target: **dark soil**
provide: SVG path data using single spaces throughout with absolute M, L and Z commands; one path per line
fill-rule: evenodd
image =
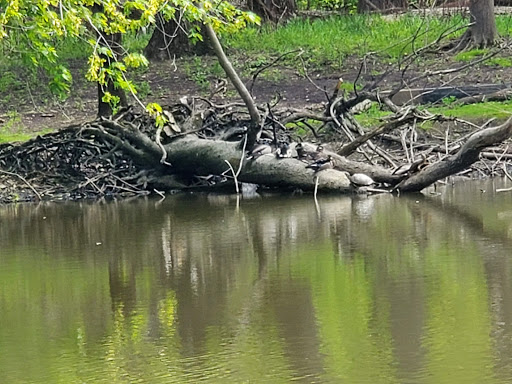
M 361 57 L 349 57 L 344 61 L 342 70 L 335 70 L 330 66 L 312 70 L 307 77 L 296 69 L 280 66 L 271 68 L 272 76 L 267 75 L 269 71 L 263 71 L 254 83 L 253 93 L 257 102 L 263 104 L 279 100 L 278 106 L 300 108 L 316 108 L 327 101 L 327 95 L 331 94 L 341 76 L 345 82 L 353 83 L 356 79 L 360 87 L 380 79 L 382 74 L 390 71 L 377 85 L 381 92 L 391 88 L 399 83 L 403 75 L 397 64 L 387 64 L 384 58 L 368 60 L 363 66 Z M 31 90 L 28 85 L 16 91 L 10 99 L 0 104 L 0 127 L 13 132 L 37 132 L 47 129 L 55 129 L 94 119 L 97 111 L 96 86 L 83 79 L 84 63 L 77 63 L 71 67 L 74 76 L 74 84 L 69 98 L 65 102 L 60 102 L 50 96 L 44 87 Z M 166 61 L 152 63 L 145 73 L 135 75 L 135 83 L 144 85 L 139 95 L 143 102 L 157 102 L 161 104 L 174 104 L 182 96 L 210 96 L 215 83 L 220 79 L 207 73 L 201 75 L 201 82 L 190 79 L 196 76 L 192 73 L 185 73 L 184 68 L 188 58 L 177 60 L 176 66 Z M 481 64 L 450 74 L 428 77 L 411 85 L 416 88 L 446 86 L 459 87 L 478 84 L 499 84 L 507 87 L 512 85 L 512 67 Z M 456 62 L 451 55 L 432 53 L 408 68 L 405 77 L 407 81 L 428 71 L 434 71 L 463 66 L 466 62 Z M 236 100 L 235 90 L 229 86 L 225 95 L 216 94 L 213 99 L 219 102 L 224 98 Z M 495 57 L 510 58 L 512 52 L 508 48 Z M 239 58 L 235 60 L 243 74 L 244 59 Z M 202 57 L 203 62 L 214 64 L 216 59 L 212 57 Z M 250 74 L 245 76 L 246 84 L 251 85 Z M 13 114 L 17 118 L 13 122 Z

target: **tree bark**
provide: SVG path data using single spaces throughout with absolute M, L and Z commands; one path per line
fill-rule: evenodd
M 260 16 L 262 20 L 267 22 L 278 23 L 285 20 L 289 19 L 294 16 L 297 10 L 296 0 L 247 0 L 247 8 L 251 11 Z
M 106 92 L 110 93 L 110 94 L 119 98 L 119 107 L 127 107 L 128 105 L 126 94 L 123 89 L 116 87 L 112 79 L 108 78 L 106 85 L 98 84 L 98 117 L 107 117 L 112 116 L 113 112 L 112 105 L 102 100 Z M 122 55 L 122 46 L 121 44 L 122 36 L 119 32 L 111 35 L 103 35 L 100 41 L 100 45 L 109 46 L 115 56 L 114 60 L 119 61 Z M 105 59 L 107 63 L 113 60 L 105 55 L 101 55 L 103 59 Z
M 172 171 L 179 174 L 190 175 L 199 175 L 222 174 L 229 170 L 228 161 L 234 169 L 238 170 L 241 161 L 243 161 L 237 181 L 264 185 L 272 187 L 299 188 L 306 191 L 314 190 L 317 176 L 318 177 L 318 191 L 333 191 L 345 193 L 354 191 L 345 173 L 334 169 L 327 169 L 316 173 L 311 169 L 307 168 L 305 163 L 293 158 L 278 159 L 273 155 L 264 155 L 252 160 L 242 159 L 242 153 L 236 142 L 230 142 L 215 140 L 208 140 L 191 137 L 184 137 L 166 145 L 167 159 L 172 165 Z
M 188 32 L 191 27 L 189 23 L 183 20 L 179 23 L 173 19 L 165 21 L 162 16 L 158 13 L 156 26 L 150 39 L 144 50 L 144 55 L 150 60 L 158 61 L 171 59 L 192 54 L 199 55 L 203 55 L 211 53 L 211 49 L 205 40 L 196 42 L 194 45 L 188 37 Z M 203 27 L 202 36 L 207 36 Z
M 494 11 L 494 0 L 471 0 L 469 8 L 470 12 L 470 20 L 474 23 L 469 29 L 474 46 L 475 45 L 481 48 L 494 45 L 497 39 L 497 30 Z
M 493 0 L 470 0 L 469 7 L 471 24 L 453 50 L 458 51 L 464 50 L 470 48 L 483 48 L 495 45 L 498 37 L 494 10 L 494 4 Z
M 316 180 L 318 176 L 318 191 L 334 191 L 345 193 L 353 191 L 349 180 L 344 172 L 333 169 L 328 169 L 316 172 L 306 167 L 305 162 L 292 158 L 277 159 L 273 154 L 264 155 L 252 160 L 246 159 L 244 153 L 239 147 L 239 143 L 220 140 L 203 139 L 190 135 L 175 139 L 163 147 L 166 163 L 172 166 L 163 166 L 161 162 L 162 148 L 134 126 L 127 124 L 119 124 L 110 120 L 104 120 L 82 127 L 82 132 L 99 137 L 111 142 L 126 153 L 138 164 L 144 168 L 158 170 L 158 174 L 167 173 L 187 177 L 194 176 L 222 175 L 232 176 L 229 165 L 236 171 L 240 170 L 237 176 L 238 181 L 276 187 L 295 189 L 299 188 L 307 191 L 315 189 Z M 350 161 L 337 155 L 332 154 L 341 169 L 346 169 L 351 173 L 375 170 L 378 175 L 390 175 L 389 171 L 383 170 L 364 164 Z M 163 179 L 161 185 L 167 183 Z

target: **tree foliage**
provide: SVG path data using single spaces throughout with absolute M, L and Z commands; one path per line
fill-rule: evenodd
M 194 25 L 189 34 L 190 39 L 202 40 L 200 24 L 210 24 L 218 31 L 234 31 L 244 27 L 249 23 L 258 22 L 257 16 L 238 10 L 231 4 L 222 0 L 205 1 L 174 0 L 0 0 L 0 44 L 7 53 L 19 55 L 31 64 L 44 69 L 50 76 L 50 89 L 61 96 L 69 92 L 72 79 L 70 71 L 59 59 L 56 47 L 58 43 L 68 39 L 75 38 L 84 39 L 93 50 L 88 60 L 87 80 L 96 82 L 105 87 L 110 81 L 118 88 L 136 95 L 136 87 L 127 79 L 126 74 L 129 69 L 148 65 L 148 61 L 139 53 L 127 51 L 123 46 L 113 48 L 106 37 L 117 34 L 135 33 L 154 24 L 157 12 L 170 21 L 178 15 Z M 116 97 L 109 92 L 105 92 L 104 101 L 116 104 Z

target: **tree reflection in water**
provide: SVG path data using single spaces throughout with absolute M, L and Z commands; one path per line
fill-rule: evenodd
M 423 382 L 506 382 L 512 380 L 510 274 L 511 222 L 506 220 L 509 202 L 505 195 L 484 196 L 462 187 L 445 191 L 441 196 L 318 197 L 318 207 L 310 196 L 288 198 L 275 197 L 237 201 L 229 196 L 173 196 L 161 202 L 142 200 L 128 202 L 22 205 L 5 206 L 0 212 L 0 350 L 0 368 L 8 382 L 177 382 L 331 382 L 370 383 Z M 23 369 L 26 360 L 34 363 Z

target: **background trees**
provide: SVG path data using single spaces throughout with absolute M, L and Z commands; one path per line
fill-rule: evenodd
M 387 10 L 398 9 L 408 9 L 408 0 L 359 0 L 357 4 L 357 13 L 375 12 L 379 12 Z
M 88 79 L 98 83 L 98 115 L 111 115 L 113 110 L 126 104 L 125 91 L 136 96 L 137 89 L 125 74 L 131 68 L 149 65 L 142 55 L 127 50 L 123 43 L 123 35 L 153 28 L 153 35 L 144 51 L 145 55 L 152 59 L 160 59 L 178 57 L 184 53 L 202 54 L 209 52 L 209 45 L 204 39 L 205 31 L 201 24 L 212 24 L 215 30 L 227 31 L 242 28 L 249 22 L 256 22 L 256 16 L 238 11 L 230 3 L 215 1 L 191 2 L 187 0 L 175 0 L 168 2 L 161 0 L 140 0 L 119 2 L 114 0 L 103 0 L 95 3 L 89 0 L 48 1 L 38 0 L 9 0 L 0 5 L 0 39 L 2 46 L 7 48 L 11 55 L 19 55 L 32 65 L 42 68 L 50 77 L 49 86 L 54 93 L 62 95 L 69 91 L 72 80 L 70 71 L 58 58 L 56 47 L 60 42 L 73 38 L 87 41 L 92 51 L 89 60 Z M 481 47 L 495 44 L 497 37 L 492 0 L 471 0 L 470 6 L 472 24 L 457 48 L 463 48 L 469 45 Z M 271 22 L 281 21 L 297 12 L 297 2 L 293 0 L 266 2 L 262 0 L 248 0 L 247 7 Z M 365 12 L 392 7 L 406 7 L 404 0 L 371 2 L 366 0 L 355 1 L 319 0 L 314 3 L 309 1 L 301 6 L 311 7 L 340 8 Z
M 227 2 L 213 1 L 192 2 L 187 0 L 139 0 L 129 1 L 103 0 L 94 2 L 89 0 L 48 1 L 44 0 L 10 0 L 0 6 L 0 42 L 4 47 L 9 45 L 11 54 L 17 54 L 33 65 L 44 69 L 51 77 L 50 86 L 54 91 L 62 95 L 69 91 L 72 80 L 70 71 L 59 59 L 55 46 L 66 39 L 75 38 L 87 41 L 92 51 L 88 61 L 87 79 L 98 84 L 99 104 L 97 113 L 101 116 L 109 115 L 119 107 L 126 104 L 125 91 L 136 97 L 137 89 L 126 75 L 128 69 L 149 65 L 144 55 L 128 51 L 122 42 L 122 36 L 128 33 L 136 33 L 155 24 L 157 17 L 164 23 L 173 20 L 177 23 L 183 19 L 191 24 L 186 36 L 196 40 L 202 40 L 202 36 L 199 32 L 201 23 L 211 24 L 216 30 L 235 30 L 244 27 L 247 22 L 256 22 L 258 18 L 251 14 L 242 12 Z M 151 106 L 148 111 L 158 114 L 158 108 Z
M 203 29 L 185 20 L 181 17 L 167 20 L 161 14 L 157 14 L 154 30 L 150 39 L 144 50 L 145 56 L 150 60 L 161 60 L 172 59 L 187 54 L 192 54 L 201 55 L 211 53 L 211 49 L 208 44 L 204 39 L 205 34 Z
M 293 16 L 297 10 L 297 4 L 295 0 L 247 0 L 247 5 L 248 9 L 260 16 L 263 20 L 275 23 L 286 20 Z
M 497 32 L 494 9 L 494 0 L 471 0 L 469 4 L 470 18 L 470 22 L 473 23 L 468 29 L 463 39 L 470 45 L 482 48 L 494 45 L 496 42 L 498 37 Z M 464 44 L 462 48 L 466 48 Z

